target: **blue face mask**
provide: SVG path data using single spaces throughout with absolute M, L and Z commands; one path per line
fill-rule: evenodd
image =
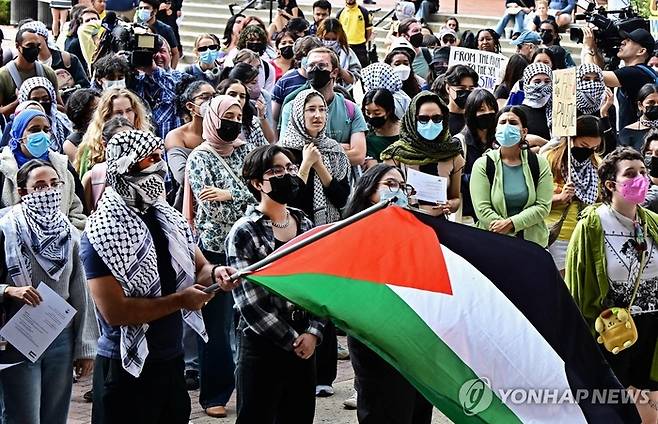
M 498 125 L 496 129 L 495 137 L 500 146 L 507 147 L 511 147 L 516 145 L 520 143 L 521 139 L 521 130 L 517 126 L 509 124 L 505 124 L 503 125 Z
M 146 23 L 151 17 L 151 12 L 145 9 L 141 9 L 137 11 L 137 19 L 139 23 Z
M 200 62 L 204 64 L 213 64 L 216 60 L 218 56 L 218 51 L 216 50 L 212 50 L 208 49 L 207 51 L 201 52 L 199 58 L 200 58 Z
M 429 141 L 435 140 L 443 130 L 443 122 L 436 123 L 431 120 L 426 123 L 417 122 L 417 130 L 420 136 Z
M 398 188 L 399 189 L 395 191 L 391 191 L 388 187 L 383 187 L 379 189 L 380 201 L 388 200 L 394 197 L 397 197 L 396 201 L 392 203 L 401 207 L 408 207 L 408 197 L 406 193 Z
M 29 153 L 35 158 L 39 158 L 43 156 L 48 150 L 50 146 L 51 142 L 49 135 L 42 131 L 40 132 L 31 134 L 26 137 L 25 146 Z

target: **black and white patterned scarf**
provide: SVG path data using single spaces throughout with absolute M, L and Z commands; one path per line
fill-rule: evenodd
M 312 143 L 317 147 L 321 154 L 322 160 L 330 174 L 338 181 L 342 180 L 348 176 L 350 169 L 350 163 L 342 147 L 334 140 L 326 136 L 326 124 L 316 137 L 311 137 L 306 130 L 304 118 L 304 111 L 307 99 L 311 94 L 318 95 L 324 100 L 321 94 L 312 88 L 300 92 L 293 101 L 291 117 L 285 139 L 279 141 L 280 146 L 302 151 L 305 145 Z M 315 226 L 334 222 L 340 219 L 340 212 L 326 197 L 322 183 L 316 172 L 313 179 L 313 219 Z
M 605 86 L 603 80 L 603 74 L 602 70 L 599 66 L 592 64 L 581 64 L 577 70 L 576 95 L 576 100 L 577 110 L 585 114 L 592 114 L 599 110 L 601 106 L 605 92 Z M 598 77 L 598 81 L 587 81 L 582 78 L 589 74 L 596 74 Z
M 20 203 L 12 207 L 0 221 L 0 229 L 4 234 L 5 259 L 8 272 L 16 286 L 26 286 L 32 284 L 32 265 L 29 253 L 34 257 L 39 265 L 48 276 L 54 280 L 59 279 L 70 257 L 73 238 L 78 239 L 79 235 L 78 230 L 74 228 L 68 219 L 60 210 L 62 194 L 60 189 L 51 189 L 43 192 L 34 192 L 23 196 Z
M 571 170 L 571 180 L 574 184 L 575 192 L 575 196 L 581 201 L 587 205 L 591 205 L 597 202 L 599 190 L 599 178 L 597 168 L 594 164 L 591 157 L 582 162 L 577 161 L 576 159 L 572 157 Z M 566 169 L 562 169 L 562 176 L 564 181 L 568 181 L 568 173 Z
M 549 130 L 550 132 L 552 125 L 552 84 L 531 84 L 530 82 L 534 76 L 541 74 L 545 74 L 549 76 L 552 82 L 552 71 L 550 67 L 543 63 L 534 63 L 527 66 L 523 74 L 523 88 L 525 97 L 523 101 L 523 104 L 536 109 L 546 107 L 545 111 Z
M 106 151 L 107 165 L 107 186 L 94 214 L 87 221 L 86 234 L 91 244 L 122 287 L 125 295 L 129 297 L 157 297 L 161 295 L 160 277 L 158 273 L 156 252 L 151 235 L 145 223 L 139 217 L 135 208 L 128 205 L 122 194 L 132 192 L 126 178 L 128 173 L 133 166 L 159 148 L 163 148 L 162 140 L 149 133 L 132 130 L 115 135 L 108 143 Z M 183 216 L 161 199 L 154 203 L 157 219 L 167 239 L 176 281 L 176 292 L 193 285 L 195 280 L 195 246 L 192 234 Z M 139 376 L 148 353 L 146 334 L 149 324 L 122 326 L 120 348 L 123 368 L 135 377 Z M 182 310 L 183 318 L 206 342 L 208 338 L 200 311 Z

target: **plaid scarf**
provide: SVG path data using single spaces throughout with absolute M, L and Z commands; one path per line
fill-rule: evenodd
M 108 184 L 95 212 L 89 219 L 85 230 L 90 243 L 117 280 L 127 297 L 157 297 L 161 295 L 160 277 L 158 273 L 156 252 L 149 230 L 133 208 L 129 206 L 119 190 L 127 189 L 125 174 L 137 163 L 162 146 L 162 140 L 148 133 L 132 130 L 115 135 L 108 143 L 106 153 L 108 167 L 107 174 Z M 169 243 L 173 269 L 176 274 L 176 292 L 195 284 L 195 245 L 191 231 L 182 215 L 160 199 L 153 206 L 156 210 L 156 216 Z M 120 327 L 121 335 L 120 349 L 123 368 L 135 377 L 139 376 L 149 353 L 146 338 L 147 324 Z M 183 319 L 207 342 L 207 335 L 200 311 L 182 311 Z
M 577 110 L 585 114 L 592 114 L 599 110 L 605 93 L 605 86 L 603 82 L 603 72 L 599 66 L 592 64 L 584 64 L 579 66 L 577 70 L 576 95 L 576 100 Z M 599 81 L 587 81 L 583 79 L 587 74 L 597 74 Z
M 316 137 L 311 137 L 307 132 L 304 119 L 304 109 L 309 95 L 319 95 L 324 100 L 321 94 L 312 88 L 300 92 L 293 101 L 291 118 L 285 139 L 279 141 L 280 146 L 301 151 L 306 144 L 313 143 L 321 153 L 322 161 L 334 179 L 340 181 L 347 177 L 350 170 L 350 163 L 342 147 L 334 140 L 326 136 L 326 124 Z M 322 183 L 316 172 L 313 178 L 313 219 L 315 226 L 334 222 L 340 220 L 340 212 L 326 197 Z
M 63 193 L 58 189 L 31 193 L 22 197 L 22 202 L 12 207 L 0 222 L 0 229 L 5 235 L 4 247 L 5 251 L 5 259 L 8 272 L 16 286 L 26 286 L 32 284 L 32 264 L 29 259 L 30 253 L 48 276 L 54 280 L 59 279 L 70 257 L 73 237 L 78 238 L 78 231 L 71 224 L 65 215 L 59 209 Z

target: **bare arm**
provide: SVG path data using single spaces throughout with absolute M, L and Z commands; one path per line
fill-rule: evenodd
M 365 161 L 365 157 L 367 149 L 365 134 L 364 132 L 356 132 L 351 135 L 349 145 L 343 145 L 345 152 L 348 157 L 350 164 L 355 165 L 361 165 Z
M 176 69 L 178 63 L 180 58 L 179 48 L 177 46 L 176 48 L 172 48 L 171 51 L 172 58 L 171 59 L 171 67 L 172 69 Z

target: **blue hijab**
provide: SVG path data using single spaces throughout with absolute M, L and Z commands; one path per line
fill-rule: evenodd
M 9 142 L 9 146 L 16 160 L 18 167 L 19 168 L 30 160 L 35 158 L 26 156 L 20 148 L 20 141 L 23 136 L 23 134 L 29 123 L 36 117 L 40 116 L 48 119 L 47 115 L 40 111 L 32 109 L 27 109 L 22 111 L 14 117 L 10 133 L 11 135 L 11 141 Z M 49 150 L 37 159 L 48 160 Z

